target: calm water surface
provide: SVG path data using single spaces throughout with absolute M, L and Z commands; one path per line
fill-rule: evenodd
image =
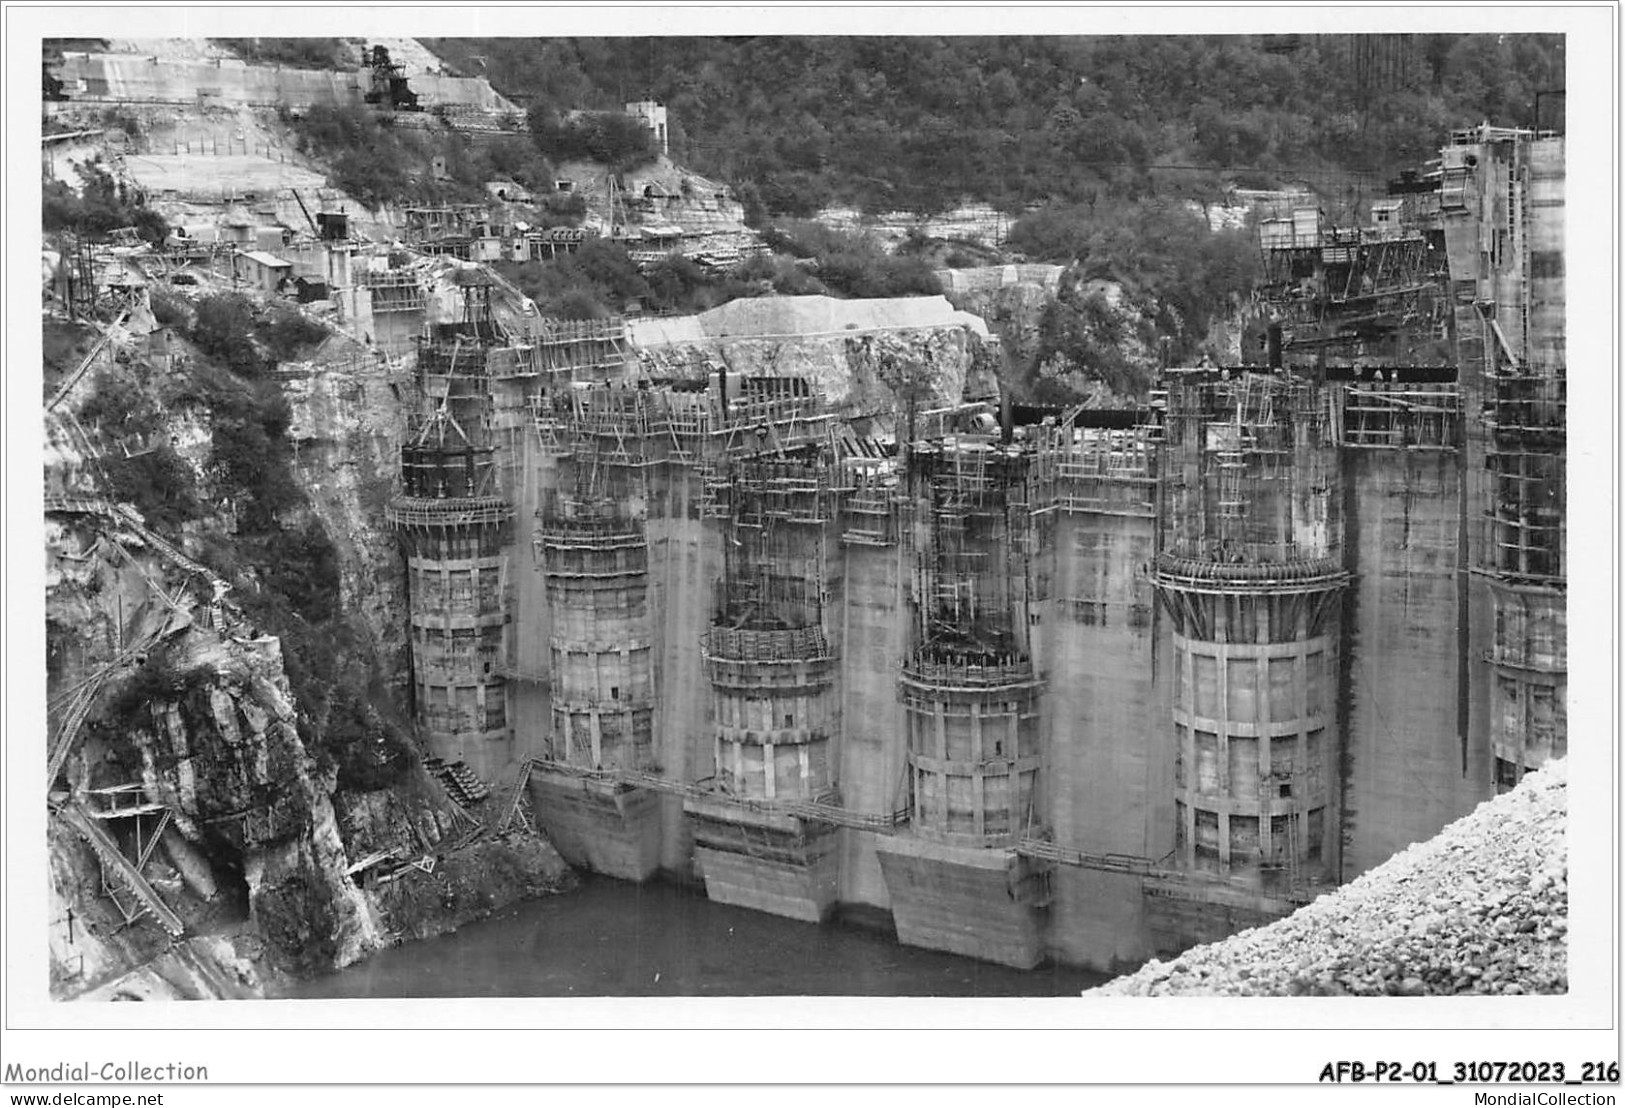
M 1110 976 L 1086 970 L 1048 966 L 1032 971 L 1019 971 L 950 955 L 899 946 L 890 934 L 845 923 L 814 925 L 709 902 L 699 891 L 661 883 L 641 885 L 586 875 L 578 891 L 524 903 L 449 935 L 388 950 L 344 971 L 294 985 L 278 995 L 296 998 L 402 998 L 579 996 L 750 996 L 754 995 L 1019 996 L 1074 995 Z

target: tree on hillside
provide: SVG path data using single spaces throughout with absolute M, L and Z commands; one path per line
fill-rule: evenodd
M 568 116 L 542 104 L 535 104 L 527 114 L 527 122 L 534 143 L 542 156 L 553 161 L 585 159 L 607 164 L 615 173 L 624 172 L 654 159 L 659 152 L 653 134 L 638 120 L 617 111 L 584 113 Z
M 775 214 L 806 209 L 809 197 L 875 211 L 900 205 L 935 211 L 975 197 L 1014 212 L 1035 201 L 1079 199 L 1093 187 L 1120 199 L 1167 187 L 1152 175 L 1155 165 L 1188 165 L 1229 174 L 1351 169 L 1387 175 L 1427 157 L 1449 127 L 1489 121 L 1530 126 L 1535 92 L 1563 87 L 1563 39 L 1557 35 L 1298 36 L 1284 45 L 1265 36 L 933 37 L 750 37 L 515 40 L 431 40 L 432 48 L 482 71 L 500 89 L 533 106 L 617 111 L 626 100 L 650 98 L 666 103 L 673 119 L 674 154 L 700 172 L 756 187 Z

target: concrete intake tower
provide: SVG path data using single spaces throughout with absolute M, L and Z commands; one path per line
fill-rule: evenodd
M 1213 876 L 1235 887 L 1282 895 L 1325 884 L 1336 871 L 1338 654 L 1341 592 L 1346 582 L 1338 498 L 1338 455 L 1329 392 L 1309 379 L 1244 372 L 1237 377 L 1193 374 L 1169 383 L 1159 552 L 1153 568 L 1156 590 L 1171 623 L 1175 860 L 1188 874 Z
M 571 864 L 633 881 L 665 874 L 701 883 L 711 899 L 815 922 L 852 905 L 889 915 L 900 942 L 1028 968 L 1050 959 L 1117 969 L 1278 918 L 1437 831 L 1567 748 L 1562 137 L 1482 127 L 1452 136 L 1437 171 L 1400 178 L 1365 226 L 1328 227 L 1317 209 L 1262 220 L 1264 329 L 1248 364 L 1166 370 L 1144 402 L 1124 409 L 999 408 L 996 341 L 981 320 L 934 297 L 855 301 L 793 296 L 738 300 L 692 317 L 497 323 L 477 266 L 462 283 L 462 319 L 430 323 L 414 354 L 417 415 L 402 455 L 402 491 L 388 509 L 408 560 L 415 709 L 430 751 L 526 789 L 538 822 Z

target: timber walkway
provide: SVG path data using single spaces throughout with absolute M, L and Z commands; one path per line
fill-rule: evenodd
M 101 329 L 101 334 L 78 366 L 65 379 L 45 405 L 45 410 L 49 412 L 54 411 L 73 390 L 88 371 L 91 366 L 109 344 L 115 331 L 125 323 L 130 311 L 124 310 L 113 323 L 104 328 L 99 324 L 94 325 Z
M 104 873 L 110 870 L 115 877 L 126 886 L 146 910 L 150 911 L 163 927 L 173 936 L 181 936 L 185 930 L 185 925 L 178 915 L 164 903 L 157 893 L 141 874 L 138 867 L 127 858 L 112 839 L 78 802 L 70 801 L 60 807 L 59 814 L 89 843 L 103 865 Z
M 66 696 L 66 714 L 49 742 L 47 788 L 55 782 L 75 744 L 90 709 L 100 691 L 111 678 L 125 669 L 140 662 L 148 651 L 162 638 L 169 628 L 167 623 L 154 629 L 126 649 Z
M 133 508 L 104 498 L 60 495 L 47 495 L 44 499 L 44 510 L 48 513 L 96 515 L 111 520 L 133 532 L 151 549 L 187 575 L 201 578 L 209 585 L 211 593 L 206 603 L 211 626 L 223 633 L 228 630 L 228 612 L 223 599 L 232 585 L 207 567 L 190 558 L 172 544 L 148 528 Z M 148 582 L 158 596 L 172 609 L 179 610 L 179 602 L 149 577 Z

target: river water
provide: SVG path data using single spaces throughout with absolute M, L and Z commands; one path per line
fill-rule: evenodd
M 899 945 L 888 931 L 845 922 L 815 925 L 709 902 L 700 891 L 658 882 L 641 885 L 586 874 L 578 891 L 526 902 L 448 935 L 387 950 L 341 972 L 291 985 L 280 996 L 300 999 L 607 996 L 759 996 L 764 995 L 1002 997 L 1074 996 L 1111 975 L 1054 965 L 1027 972 Z

